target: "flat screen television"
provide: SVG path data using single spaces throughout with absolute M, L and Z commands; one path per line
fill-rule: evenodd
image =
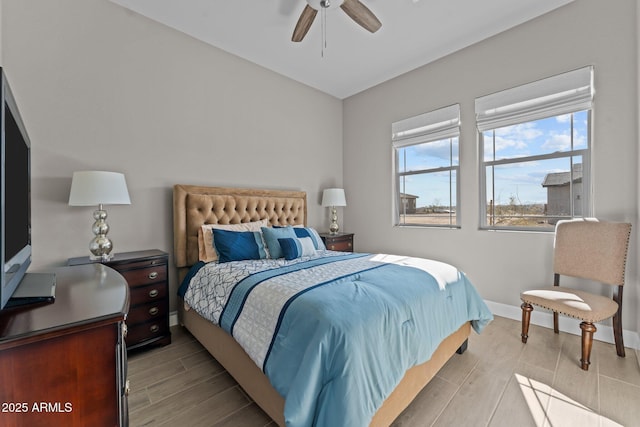
M 25 275 L 31 261 L 32 250 L 31 241 L 30 152 L 30 141 L 20 115 L 17 105 L 10 88 L 4 70 L 0 66 L 1 82 L 1 105 L 0 130 L 1 142 L 0 161 L 1 165 L 0 180 L 0 274 L 0 310 L 4 308 Z

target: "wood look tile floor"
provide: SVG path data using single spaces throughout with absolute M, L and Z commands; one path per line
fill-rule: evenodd
M 472 332 L 468 349 L 463 355 L 454 355 L 451 359 L 394 423 L 394 427 L 407 426 L 543 426 L 548 427 L 583 426 L 640 426 L 640 369 L 635 351 L 627 349 L 626 358 L 618 358 L 613 345 L 594 341 L 589 372 L 582 371 L 579 366 L 580 337 L 566 333 L 554 334 L 553 330 L 531 325 L 528 345 L 520 343 L 520 322 L 498 317 L 479 335 Z M 203 426 L 232 427 L 275 426 L 268 416 L 251 400 L 214 358 L 182 327 L 172 327 L 173 340 L 170 345 L 130 355 L 128 364 L 131 389 L 129 400 L 130 423 L 131 427 L 146 426 L 176 426 L 188 427 Z

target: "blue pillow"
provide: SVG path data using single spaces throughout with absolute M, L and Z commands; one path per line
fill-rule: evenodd
M 304 256 L 310 256 L 315 254 L 315 248 L 312 239 L 308 237 L 302 238 L 279 238 L 278 241 L 281 247 L 283 253 L 286 260 L 290 260 Z
M 309 237 L 312 241 L 316 250 L 326 250 L 324 243 L 318 233 L 314 228 L 306 227 L 293 227 L 294 232 L 296 237 L 300 238 Z M 279 226 L 273 226 L 273 228 L 283 228 L 285 227 Z
M 264 227 L 261 228 L 265 241 L 269 251 L 270 258 L 274 259 L 281 258 L 284 256 L 278 239 L 283 238 L 296 238 L 296 235 L 292 227 L 289 226 L 287 227 L 276 228 Z
M 231 231 L 219 229 L 212 229 L 214 237 L 214 245 L 219 257 L 219 263 L 234 261 L 260 259 L 265 259 L 267 256 L 263 242 L 261 232 L 257 231 Z

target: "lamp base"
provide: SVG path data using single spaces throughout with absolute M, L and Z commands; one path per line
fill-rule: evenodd
M 114 254 L 109 254 L 111 255 L 106 255 L 97 257 L 97 256 L 90 255 L 89 258 L 91 261 L 102 262 L 106 262 L 110 261 L 113 258 Z
M 97 235 L 90 243 L 89 247 L 90 251 L 90 260 L 109 261 L 113 256 L 112 250 L 113 246 L 111 240 L 105 235 Z
M 95 221 L 92 227 L 92 230 L 95 236 L 91 241 L 89 245 L 90 255 L 90 260 L 105 261 L 109 261 L 113 256 L 112 252 L 113 246 L 112 242 L 106 235 L 110 229 L 107 223 L 106 224 L 107 213 L 103 208 L 102 203 L 97 210 L 93 214 Z
M 330 235 L 331 234 L 337 234 L 339 230 L 339 226 L 337 222 L 337 211 L 335 207 L 332 207 L 331 214 L 331 222 L 329 228 Z
M 92 254 L 89 255 L 89 259 L 92 261 L 103 262 L 107 262 L 111 260 L 114 256 L 116 254 L 113 253 L 109 254 L 105 254 L 97 256 Z

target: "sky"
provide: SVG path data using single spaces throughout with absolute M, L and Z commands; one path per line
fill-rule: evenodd
M 571 151 L 571 121 L 573 114 L 573 149 L 586 149 L 588 140 L 588 112 L 582 112 L 558 116 L 496 129 L 494 138 L 493 132 L 484 132 L 484 161 L 499 160 L 512 158 L 521 159 L 532 156 Z M 505 165 L 496 165 L 492 175 L 491 168 L 487 168 L 487 200 L 495 198 L 497 204 L 508 204 L 513 197 L 520 204 L 545 203 L 547 191 L 541 184 L 548 173 L 570 171 L 570 158 L 531 161 L 521 161 L 517 163 Z M 417 206 L 456 206 L 455 172 L 445 171 L 436 173 L 405 176 L 400 191 L 418 196 Z M 455 166 L 459 163 L 458 139 L 451 139 L 401 148 L 399 154 L 399 171 L 417 171 L 432 168 Z M 573 163 L 582 163 L 582 156 L 574 156 Z M 472 188 L 465 188 L 460 191 L 478 191 L 478 186 Z M 453 190 L 449 191 L 451 181 Z M 495 188 L 495 196 L 491 195 Z

